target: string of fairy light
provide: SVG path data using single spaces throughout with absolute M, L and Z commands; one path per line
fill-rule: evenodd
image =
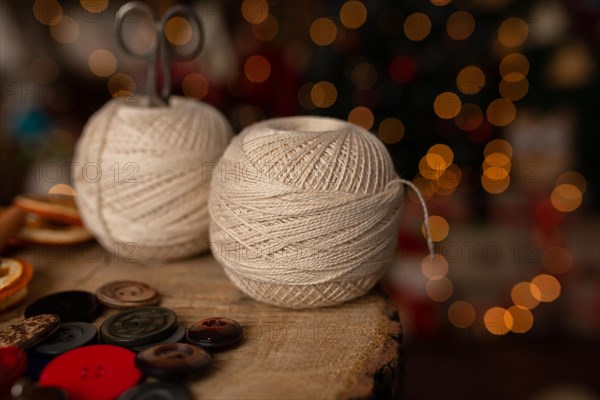
M 503 128 L 509 126 L 517 116 L 518 104 L 529 92 L 529 61 L 521 50 L 529 34 L 528 24 L 521 17 L 508 17 L 500 24 L 492 44 L 493 55 L 498 60 L 499 84 L 496 98 L 483 105 L 472 100 L 489 82 L 481 67 L 477 65 L 464 65 L 456 72 L 455 89 L 441 92 L 431 99 L 433 111 L 440 120 L 453 121 L 457 128 L 469 135 L 481 135 L 481 127 L 488 126 Z M 478 317 L 488 331 L 496 335 L 527 332 L 534 324 L 533 310 L 540 304 L 555 301 L 561 294 L 561 284 L 556 277 L 568 271 L 573 263 L 573 257 L 567 248 L 556 246 L 544 249 L 541 260 L 546 273 L 537 274 L 529 281 L 518 282 L 510 289 L 511 305 L 489 307 Z M 441 202 L 451 198 L 461 184 L 464 170 L 455 162 L 454 151 L 447 145 L 439 143 L 430 147 L 419 163 L 419 172 L 413 180 L 426 199 Z M 362 1 L 350 0 L 343 3 L 335 16 L 317 16 L 305 29 L 315 46 L 328 47 L 343 39 L 345 32 L 358 29 L 367 22 L 368 9 Z M 358 90 L 372 89 L 384 74 L 397 84 L 410 83 L 416 75 L 417 67 L 412 57 L 401 54 L 393 57 L 383 72 L 362 56 L 352 57 L 346 76 Z M 497 196 L 508 190 L 511 182 L 513 147 L 506 139 L 492 139 L 483 148 L 480 179 L 481 187 L 490 195 Z M 377 24 L 382 34 L 391 36 L 403 33 L 407 40 L 418 42 L 425 40 L 432 32 L 432 21 L 425 12 L 416 12 L 406 15 L 396 8 L 387 8 L 377 16 Z M 109 49 L 94 49 L 88 56 L 89 71 L 95 76 L 108 79 L 108 90 L 113 97 L 130 96 L 137 91 L 135 80 L 130 75 L 118 71 L 118 60 Z M 77 21 L 65 13 L 57 0 L 35 0 L 33 13 L 38 22 L 48 26 L 50 34 L 58 43 L 69 44 L 78 40 L 80 28 Z M 586 178 L 573 170 L 559 176 L 545 204 L 560 214 L 572 212 L 580 207 L 587 185 Z M 280 24 L 266 0 L 244 0 L 239 10 L 243 19 L 250 25 L 253 38 L 259 42 L 271 42 L 279 36 Z M 242 98 L 250 93 L 253 85 L 266 84 L 273 70 L 269 59 L 259 54 L 251 54 L 244 59 L 242 67 L 228 80 L 227 87 L 235 97 Z M 348 111 L 347 120 L 370 130 L 374 130 L 382 141 L 394 145 L 408 135 L 401 115 L 390 115 L 383 118 L 375 129 L 375 117 L 370 107 L 359 105 Z M 427 280 L 425 290 L 431 300 L 442 303 L 450 301 L 454 293 L 454 285 L 448 276 L 449 266 L 443 255 L 439 254 L 434 258 L 425 257 L 420 269 Z M 336 104 L 339 94 L 335 84 L 326 80 L 302 83 L 297 93 L 297 104 L 305 110 L 327 109 Z M 477 29 L 477 20 L 468 10 L 458 10 L 451 13 L 445 22 L 445 30 L 450 40 L 461 41 L 468 39 Z M 447 314 L 449 322 L 458 328 L 468 328 L 478 320 L 477 310 L 469 301 L 458 299 L 449 304 Z M 57 81 L 60 70 L 58 64 L 49 57 L 39 57 L 32 62 L 30 70 L 33 78 L 44 85 Z M 203 99 L 210 92 L 211 84 L 201 72 L 190 72 L 182 79 L 182 92 L 189 97 Z M 166 39 L 176 45 L 184 45 L 192 39 L 192 28 L 184 18 L 174 17 L 165 26 Z M 431 215 L 429 221 L 432 239 L 439 244 L 451 233 L 448 221 L 440 215 Z M 247 105 L 236 114 L 242 127 L 265 116 L 259 106 Z M 80 6 L 89 13 L 101 13 L 107 9 L 109 0 L 80 0 Z M 449 5 L 452 0 L 429 0 L 434 6 L 443 7 Z M 308 57 L 297 57 L 293 60 L 298 64 L 305 63 Z M 408 194 L 416 202 L 414 195 Z

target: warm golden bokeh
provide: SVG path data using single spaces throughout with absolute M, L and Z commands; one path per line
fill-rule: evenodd
M 421 263 L 421 270 L 424 276 L 428 278 L 428 279 L 437 280 L 441 279 L 446 276 L 449 266 L 447 260 L 440 254 L 436 254 L 432 256 L 428 255 L 424 257 Z
M 460 183 L 462 179 L 462 173 L 460 169 L 456 164 L 453 164 L 448 167 L 440 177 L 435 182 L 439 188 L 450 191 L 449 195 L 457 188 Z M 441 190 L 436 190 L 436 194 L 441 194 Z
M 91 71 L 94 75 L 101 77 L 106 77 L 110 76 L 114 74 L 117 68 L 117 60 L 113 53 L 108 50 L 104 49 L 98 49 L 91 53 L 88 59 L 88 64 Z
M 265 57 L 257 55 L 253 55 L 247 59 L 244 65 L 244 72 L 248 80 L 252 82 L 259 83 L 266 81 L 269 77 L 271 73 L 271 66 L 269 62 Z
M 425 178 L 429 180 L 435 180 L 441 177 L 443 173 L 443 170 L 435 169 L 430 166 L 430 162 L 432 162 L 431 157 L 428 153 L 423 157 L 422 157 L 419 163 L 419 171 L 421 175 Z M 441 156 L 438 160 L 439 161 L 441 160 Z
M 582 194 L 586 193 L 587 187 L 587 181 L 585 177 L 581 174 L 577 172 L 573 171 L 569 171 L 562 174 L 557 178 L 556 182 L 556 186 L 560 186 L 562 184 L 570 184 L 577 187 Z
M 433 215 L 428 218 L 428 222 L 431 238 L 435 242 L 439 242 L 443 240 L 448 236 L 450 227 L 446 219 L 441 216 Z M 426 235 L 425 225 L 423 222 L 422 227 L 422 232 L 425 237 Z
M 310 35 L 313 42 L 318 45 L 322 46 L 326 46 L 332 43 L 336 40 L 337 34 L 337 27 L 334 21 L 328 18 L 319 18 L 311 24 L 310 31 Z
M 33 13 L 36 20 L 42 24 L 50 26 L 58 24 L 63 18 L 63 9 L 60 3 L 56 0 L 36 0 L 33 5 Z
M 109 1 L 107 0 L 80 0 L 80 3 L 83 8 L 87 11 L 91 13 L 99 13 L 105 10 L 108 6 Z
M 494 167 L 501 169 L 506 170 L 506 172 L 510 172 L 511 168 L 511 161 L 507 155 L 503 153 L 498 152 L 492 153 L 486 156 L 483 165 L 483 169 L 485 170 L 489 168 Z
M 499 66 L 499 70 L 502 77 L 512 73 L 517 73 L 526 76 L 529 71 L 529 61 L 523 54 L 519 53 L 512 53 L 505 56 L 501 61 Z
M 505 176 L 504 179 L 492 180 L 486 177 L 486 175 L 482 174 L 481 181 L 482 186 L 487 193 L 494 194 L 499 194 L 505 191 L 509 187 L 510 183 L 510 176 L 508 175 Z
M 327 108 L 331 106 L 336 102 L 337 98 L 337 90 L 335 86 L 330 82 L 326 81 L 320 81 L 312 86 L 311 89 L 310 96 L 313 104 L 320 108 Z
M 426 292 L 430 299 L 437 302 L 443 302 L 447 300 L 452 296 L 453 292 L 453 283 L 446 277 L 442 277 L 444 278 L 433 280 L 429 280 L 426 285 Z
M 501 153 L 506 155 L 509 159 L 512 158 L 513 152 L 512 147 L 508 141 L 501 139 L 494 139 L 487 144 L 484 149 L 484 156 L 487 157 L 494 153 Z
M 480 126 L 483 121 L 483 113 L 481 109 L 478 105 L 470 103 L 463 104 L 459 113 L 454 119 L 456 126 L 465 131 L 471 131 L 476 129 Z
M 501 307 L 492 307 L 485 312 L 483 319 L 484 325 L 487 330 L 491 333 L 495 335 L 504 335 L 508 333 L 512 328 L 513 324 L 510 313 L 507 314 L 507 310 Z M 507 316 L 505 319 L 505 314 Z
M 554 277 L 550 275 L 546 274 L 540 274 L 530 281 L 534 285 L 538 288 L 539 292 L 532 291 L 533 296 L 537 299 L 542 302 L 551 302 L 555 300 L 559 297 L 561 290 L 561 286 L 559 281 Z
M 533 309 L 538 305 L 540 301 L 538 300 L 541 296 L 539 289 L 534 285 L 529 282 L 520 282 L 513 286 L 511 293 L 511 298 L 514 304 L 528 309 Z
M 552 274 L 560 274 L 564 273 L 568 271 L 572 268 L 573 262 L 573 256 L 571 252 L 567 249 L 559 246 L 554 246 L 556 247 L 551 247 L 545 250 L 542 256 L 542 264 L 546 270 Z
M 108 85 L 108 89 L 112 97 L 126 97 L 134 95 L 136 92 L 137 88 L 136 84 L 134 80 L 130 75 L 123 73 L 116 73 L 109 78 Z
M 553 206 L 558 210 L 562 212 L 571 212 L 577 209 L 581 205 L 583 196 L 581 191 L 577 186 L 570 184 L 560 184 L 552 191 L 550 199 Z
M 258 24 L 252 24 L 252 32 L 254 36 L 257 40 L 264 41 L 269 41 L 274 39 L 277 35 L 279 31 L 279 22 L 274 16 L 270 15 L 264 21 Z
M 524 76 L 520 75 L 522 79 L 514 81 L 506 80 L 508 79 L 502 79 L 499 85 L 499 89 L 500 95 L 504 98 L 512 101 L 516 101 L 520 100 L 527 95 L 529 88 L 529 81 Z M 510 78 L 514 75 L 509 73 L 508 78 Z
M 500 26 L 498 30 L 498 38 L 500 42 L 503 46 L 511 48 L 519 46 L 526 40 L 528 35 L 529 30 L 527 23 L 523 19 L 515 17 L 511 17 L 504 21 Z
M 448 310 L 448 318 L 451 324 L 458 328 L 466 328 L 472 325 L 475 320 L 476 316 L 476 312 L 473 306 L 469 302 L 460 300 L 451 304 Z
M 188 97 L 194 98 L 199 100 L 204 98 L 208 94 L 210 86 L 208 81 L 204 75 L 197 73 L 191 73 L 185 77 L 182 83 L 182 89 L 185 95 Z
M 404 136 L 405 131 L 405 127 L 402 121 L 396 118 L 390 117 L 385 119 L 379 124 L 378 133 L 379 138 L 385 143 L 392 144 L 399 142 Z
M 344 3 L 340 11 L 340 19 L 342 24 L 347 28 L 352 29 L 356 29 L 363 25 L 366 21 L 367 17 L 367 10 L 364 4 L 360 1 L 355 0 L 351 0 Z
M 429 163 L 431 167 L 437 170 L 445 170 L 448 166 L 452 164 L 454 159 L 454 154 L 452 150 L 449 146 L 442 144 L 437 144 L 430 147 L 428 151 L 428 155 L 434 155 L 439 158 L 434 159 L 438 161 L 441 159 L 441 162 Z
M 193 33 L 192 27 L 186 19 L 176 16 L 169 19 L 166 23 L 164 27 L 165 36 L 169 42 L 175 45 L 186 45 L 191 40 Z
M 515 333 L 524 333 L 528 331 L 532 328 L 534 320 L 533 315 L 529 309 L 517 305 L 509 307 L 504 316 L 506 326 L 510 326 L 510 330 Z
M 426 38 L 429 34 L 431 30 L 431 22 L 428 16 L 425 14 L 417 12 L 412 14 L 407 17 L 404 23 L 404 32 L 407 38 L 413 41 L 420 41 Z
M 469 37 L 473 32 L 475 28 L 475 19 L 469 12 L 465 11 L 457 11 L 450 15 L 447 21 L 446 28 L 448 34 L 452 39 L 457 40 L 463 40 Z
M 374 122 L 374 116 L 372 112 L 369 108 L 363 106 L 359 106 L 351 110 L 348 116 L 348 121 L 355 124 L 360 126 L 368 130 L 373 126 Z
M 434 110 L 437 116 L 443 119 L 450 119 L 455 117 L 459 114 L 461 107 L 461 100 L 455 93 L 451 92 L 444 92 L 439 95 L 435 99 L 433 104 Z
M 71 186 L 63 183 L 59 183 L 59 184 L 54 185 L 48 190 L 48 194 L 52 194 L 70 196 L 76 196 L 76 192 L 74 188 Z
M 507 99 L 501 98 L 502 99 L 497 99 L 490 103 L 487 109 L 486 114 L 488 120 L 492 125 L 499 126 L 506 126 L 510 124 L 515 119 L 516 113 L 516 109 L 513 103 Z
M 241 12 L 244 19 L 248 22 L 252 24 L 259 24 L 265 21 L 269 14 L 269 3 L 265 0 L 244 0 L 241 6 Z
M 456 81 L 457 87 L 462 93 L 470 95 L 477 93 L 484 87 L 486 79 L 484 74 L 482 70 L 478 67 L 474 66 L 467 66 L 460 71 L 457 76 Z
M 52 36 L 56 41 L 60 43 L 67 44 L 75 42 L 79 37 L 80 31 L 79 24 L 74 19 L 69 16 L 64 16 L 58 23 L 50 26 L 50 32 Z

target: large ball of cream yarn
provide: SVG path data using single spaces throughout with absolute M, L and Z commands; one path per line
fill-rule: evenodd
M 404 189 L 397 176 L 389 153 L 377 137 L 362 128 L 344 121 L 330 118 L 301 116 L 269 120 L 250 126 L 234 139 L 220 160 L 218 169 L 213 176 L 209 201 L 211 242 L 212 251 L 232 282 L 245 293 L 257 300 L 279 306 L 294 308 L 304 308 L 335 305 L 362 295 L 369 291 L 381 277 L 393 258 Z
M 84 223 L 101 244 L 127 261 L 177 259 L 208 249 L 208 231 L 209 219 L 207 204 L 210 185 L 210 172 L 233 136 L 230 125 L 221 113 L 208 104 L 180 97 L 171 97 L 169 107 L 147 107 L 147 99 L 129 99 L 125 102 L 110 101 L 90 118 L 77 145 L 73 169 L 77 203 Z

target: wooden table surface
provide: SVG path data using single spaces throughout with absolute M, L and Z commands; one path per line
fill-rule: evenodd
M 74 247 L 28 247 L 20 250 L 13 256 L 25 259 L 33 265 L 35 271 L 27 301 L 19 307 L 0 315 L 0 326 L 20 320 L 27 304 L 40 296 L 57 291 L 79 289 L 94 292 L 100 285 L 113 280 L 130 279 L 145 282 L 157 288 L 164 296 L 161 305 L 174 310 L 185 327 L 200 319 L 217 316 L 228 317 L 236 320 L 244 326 L 245 338 L 238 347 L 214 354 L 213 370 L 202 378 L 189 384 L 190 391 L 199 399 L 313 399 L 400 398 L 400 371 L 399 360 L 401 329 L 394 307 L 381 295 L 374 292 L 362 298 L 340 306 L 310 310 L 290 310 L 262 304 L 249 298 L 231 284 L 214 258 L 207 254 L 190 259 L 162 264 L 148 264 L 132 262 L 124 255 L 116 256 L 104 251 L 95 244 Z M 114 310 L 106 310 L 95 322 L 98 327 Z

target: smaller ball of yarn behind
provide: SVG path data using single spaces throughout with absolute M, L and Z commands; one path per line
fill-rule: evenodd
M 303 308 L 335 305 L 362 295 L 369 291 L 382 276 L 393 257 L 404 190 L 386 148 L 373 134 L 353 124 L 332 118 L 302 116 L 269 120 L 250 126 L 234 139 L 219 162 L 219 169 L 213 177 L 209 201 L 211 242 L 213 253 L 233 283 L 250 296 L 260 301 L 284 307 Z
M 118 253 L 124 260 L 163 260 L 181 258 L 208 249 L 208 232 L 209 218 L 207 206 L 211 170 L 225 149 L 233 134 L 230 125 L 221 113 L 210 105 L 181 97 L 171 97 L 169 107 L 146 107 L 147 99 L 130 99 L 128 103 L 110 101 L 90 118 L 77 145 L 73 169 L 74 182 L 77 193 L 77 202 L 85 225 L 105 248 Z

